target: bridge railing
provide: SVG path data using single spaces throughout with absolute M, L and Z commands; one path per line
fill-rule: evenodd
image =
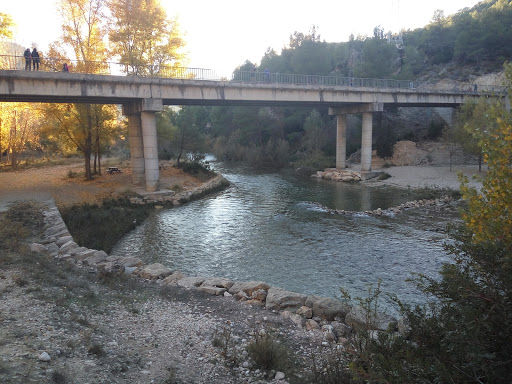
M 389 88 L 416 89 L 424 86 L 424 82 L 405 80 L 383 79 L 359 78 L 335 76 L 309 75 L 259 72 L 253 71 L 235 71 L 232 76 L 232 81 L 247 83 L 275 83 L 284 84 L 307 85 L 317 85 L 338 86 L 376 88 Z
M 310 75 L 248 71 L 234 71 L 230 80 L 234 82 L 260 84 L 275 84 L 306 85 L 319 86 L 317 85 L 363 88 L 392 89 L 405 89 L 440 92 L 476 93 L 480 94 L 501 95 L 506 93 L 506 87 L 493 85 L 479 85 L 475 88 L 474 84 L 463 84 L 459 83 L 443 86 L 434 83 L 418 81 L 389 79 L 357 78 L 353 77 Z M 70 72 L 104 75 L 149 77 L 181 79 L 207 80 L 211 81 L 228 80 L 219 76 L 212 69 L 181 67 L 157 64 L 153 65 L 131 64 L 112 62 L 69 60 L 60 58 L 40 57 L 39 71 L 57 72 L 62 71 L 64 63 L 68 64 Z M 7 70 L 25 70 L 25 57 L 16 55 L 0 55 L 0 69 Z
M 71 60 L 60 58 L 44 57 L 40 57 L 39 67 L 39 71 L 52 72 L 61 72 L 65 63 L 68 64 L 69 72 L 104 75 L 154 77 L 182 79 L 211 80 L 220 80 L 213 70 L 200 68 L 183 67 L 163 65 L 141 65 L 110 62 Z M 0 69 L 7 70 L 25 70 L 25 58 L 22 56 L 4 55 L 0 55 Z M 31 71 L 34 65 L 31 62 Z

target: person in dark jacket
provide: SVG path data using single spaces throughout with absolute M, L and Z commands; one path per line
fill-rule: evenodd
M 25 70 L 28 71 L 26 70 L 30 71 L 31 69 L 31 53 L 29 48 L 27 48 L 24 53 L 25 63 Z
M 36 48 L 33 48 L 32 55 L 31 53 L 32 60 L 33 70 L 39 70 L 40 57 L 38 52 Z

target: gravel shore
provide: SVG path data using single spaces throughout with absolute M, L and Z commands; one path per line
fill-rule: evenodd
M 101 280 L 91 271 L 45 255 L 16 250 L 13 254 L 2 259 L 0 274 L 0 383 L 72 383 L 76 384 L 95 383 L 216 384 L 305 382 L 305 369 L 315 356 L 320 356 L 323 350 L 321 330 L 312 332 L 279 313 L 240 303 L 231 298 L 215 297 L 198 291 L 175 287 L 163 287 L 154 282 L 136 281 L 123 283 Z M 45 204 L 73 204 L 79 202 L 94 202 L 101 198 L 126 189 L 130 182 L 129 170 L 117 175 L 104 175 L 91 182 L 66 177 L 70 171 L 79 170 L 81 165 L 69 166 L 0 173 L 0 213 L 16 201 L 36 200 Z M 459 189 L 457 170 L 470 177 L 478 172 L 478 166 L 455 166 L 451 172 L 447 166 L 402 166 L 382 169 L 392 177 L 382 181 L 368 181 L 373 186 L 386 185 L 408 188 L 436 188 Z M 247 357 L 246 346 L 261 332 L 271 333 L 285 343 L 296 360 L 295 367 L 283 378 L 281 372 L 259 370 Z M 198 185 L 199 181 L 170 170 L 162 173 L 168 185 L 180 185 L 185 189 Z M 40 236 L 43 227 L 31 234 L 31 241 Z
M 479 172 L 478 165 L 453 165 L 451 171 L 449 166 L 416 165 L 418 166 L 399 166 L 380 169 L 377 171 L 382 171 L 388 173 L 391 177 L 385 180 L 378 181 L 374 181 L 370 184 L 379 185 L 387 185 L 405 188 L 428 188 L 449 189 L 458 190 L 460 186 L 458 178 L 459 171 L 471 181 L 469 185 L 477 188 L 482 184 L 477 180 L 473 180 L 473 176 L 479 178 L 485 176 L 486 167 L 482 167 L 482 172 Z

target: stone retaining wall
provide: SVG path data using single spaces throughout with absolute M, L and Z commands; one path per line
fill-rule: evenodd
M 29 246 L 33 252 L 50 252 L 56 259 L 68 261 L 80 267 L 88 268 L 105 276 L 112 276 L 124 274 L 161 284 L 170 284 L 179 286 L 185 289 L 196 289 L 212 295 L 223 296 L 227 299 L 236 300 L 245 305 L 255 305 L 268 310 L 277 311 L 308 332 L 325 345 L 333 342 L 342 341 L 353 328 L 365 323 L 366 313 L 359 307 L 352 307 L 338 299 L 306 295 L 285 290 L 278 287 L 272 287 L 261 281 L 238 282 L 229 279 L 216 277 L 186 276 L 179 271 L 174 271 L 159 263 L 147 265 L 141 259 L 132 257 L 110 256 L 103 251 L 81 247 L 75 243 L 64 222 L 56 206 L 52 206 L 43 212 L 45 223 L 45 239 L 38 243 L 34 243 Z M 217 178 L 202 187 L 180 195 L 174 193 L 173 197 L 180 203 L 187 201 L 219 187 L 224 182 Z M 379 314 L 372 323 L 370 327 L 377 330 L 396 329 L 398 321 L 390 316 Z M 151 203 L 170 202 L 162 196 L 153 193 L 150 199 L 142 198 L 134 203 Z

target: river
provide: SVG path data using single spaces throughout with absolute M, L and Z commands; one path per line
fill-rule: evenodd
M 385 187 L 368 186 L 363 183 L 347 184 L 296 176 L 290 172 L 259 173 L 247 168 L 217 163 L 213 167 L 231 182 L 231 186 L 225 191 L 179 207 L 157 211 L 135 230 L 124 237 L 115 247 L 112 254 L 139 257 L 146 263 L 160 262 L 173 270 L 178 270 L 189 276 L 208 276 L 225 277 L 239 281 L 259 280 L 292 291 L 329 297 L 340 297 L 340 286 L 354 296 L 365 297 L 370 284 L 375 287 L 380 279 L 383 293 L 395 294 L 403 301 L 412 304 L 421 303 L 425 300 L 413 284 L 405 281 L 413 273 L 419 272 L 437 278 L 442 263 L 451 261 L 441 244 L 447 239 L 442 229 L 456 218 L 456 208 L 451 206 L 408 210 L 394 216 L 376 217 L 358 213 L 347 215 L 330 214 L 323 206 L 334 209 L 361 211 L 390 207 L 421 197 L 414 191 Z M 384 297 L 384 304 L 390 301 Z

